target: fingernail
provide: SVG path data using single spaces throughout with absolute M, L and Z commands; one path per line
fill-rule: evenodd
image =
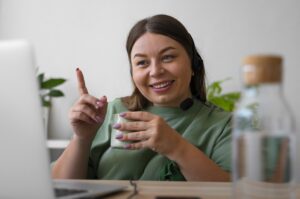
M 119 114 L 122 118 L 123 117 L 127 114 L 124 112 L 123 112 Z
M 123 134 L 118 134 L 118 136 L 117 134 L 115 138 L 118 139 L 122 139 L 123 138 Z
M 131 149 L 131 145 L 129 144 L 127 144 L 123 147 L 126 149 Z
M 119 129 L 121 126 L 121 124 L 119 123 L 115 123 L 113 126 L 114 129 Z
M 103 107 L 103 103 L 101 101 L 97 100 L 96 102 L 96 106 L 101 107 Z
M 107 98 L 106 96 L 103 96 L 99 99 L 103 102 L 106 102 Z

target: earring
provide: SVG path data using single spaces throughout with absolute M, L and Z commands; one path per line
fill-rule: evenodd
M 195 75 L 193 70 L 192 72 L 192 76 L 194 76 Z

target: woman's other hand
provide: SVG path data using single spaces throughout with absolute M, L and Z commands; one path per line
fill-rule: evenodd
M 163 118 L 148 112 L 139 112 L 131 112 L 121 113 L 121 116 L 127 119 L 133 121 L 117 124 L 113 127 L 121 131 L 132 131 L 132 132 L 125 134 L 118 135 L 116 138 L 122 141 L 138 141 L 127 145 L 126 148 L 131 149 L 135 149 L 148 148 L 154 151 L 166 156 L 171 159 L 175 159 L 178 153 L 179 145 L 184 144 L 186 141 L 182 138 L 180 134 L 173 129 L 165 122 Z
M 71 126 L 75 134 L 78 138 L 91 141 L 94 137 L 97 131 L 102 124 L 104 120 L 106 114 L 107 104 L 107 98 L 104 96 L 100 98 L 97 98 L 93 96 L 89 95 L 88 90 L 86 87 L 83 74 L 81 70 L 78 67 L 76 70 L 77 75 L 78 87 L 80 97 L 77 101 L 71 108 L 69 112 L 69 117 Z

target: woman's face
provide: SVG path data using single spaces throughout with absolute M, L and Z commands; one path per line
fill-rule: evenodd
M 156 106 L 163 106 L 178 107 L 182 101 L 189 97 L 191 97 L 190 84 L 192 74 L 191 63 L 190 59 L 186 51 L 182 45 L 176 41 L 166 36 L 159 34 L 149 33 L 147 32 L 138 39 L 133 46 L 131 53 L 132 73 L 132 77 L 135 85 L 144 96 Z

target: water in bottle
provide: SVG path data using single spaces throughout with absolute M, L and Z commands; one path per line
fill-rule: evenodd
M 296 157 L 295 152 L 295 132 L 294 121 L 290 110 L 283 96 L 282 83 L 282 76 L 283 70 L 282 57 L 273 55 L 256 55 L 247 57 L 243 60 L 242 73 L 242 77 L 244 86 L 241 99 L 234 114 L 233 125 L 233 156 L 232 160 L 233 193 L 235 199 L 269 199 L 273 198 L 284 199 L 291 199 L 295 198 L 295 183 L 294 162 Z

